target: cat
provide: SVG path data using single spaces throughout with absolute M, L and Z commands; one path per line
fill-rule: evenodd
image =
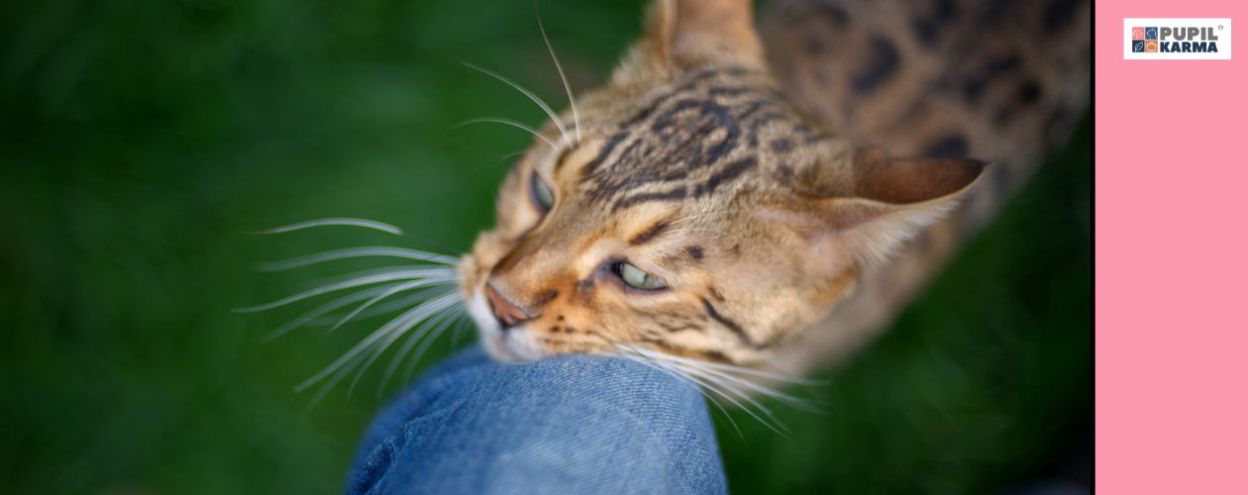
M 336 251 L 269 266 L 277 270 L 348 257 L 381 256 L 408 258 L 435 266 L 374 272 L 246 310 L 265 310 L 339 290 L 388 283 L 331 301 L 278 329 L 279 334 L 358 302 L 339 325 L 380 301 L 409 290 L 423 293 L 395 303 L 408 308 L 298 388 L 323 382 L 322 393 L 353 370 L 358 378 L 389 346 L 406 336 L 381 385 L 414 348 L 416 355 L 463 313 L 471 316 L 486 350 L 499 361 L 522 362 L 568 353 L 611 354 L 679 372 L 731 401 L 758 393 L 784 398 L 763 382 L 787 381 L 869 343 L 963 240 L 984 224 L 1050 148 L 1062 142 L 1088 104 L 1090 12 L 1084 1 L 1023 2 L 962 0 L 847 2 L 776 0 L 765 8 L 760 37 L 750 0 L 657 0 L 649 8 L 645 30 L 604 85 L 576 97 L 564 81 L 571 107 L 560 114 L 525 89 L 490 72 L 538 102 L 551 118 L 539 131 L 505 120 L 536 135 L 532 145 L 508 173 L 497 196 L 495 227 L 480 234 L 462 259 L 399 248 L 360 248 Z M 282 232 L 323 225 L 351 225 L 398 232 L 388 225 L 352 219 L 328 219 L 273 229 Z
M 779 361 L 799 371 L 853 349 L 879 328 L 1022 177 L 1057 131 L 1039 126 L 1067 128 L 1087 97 L 1087 66 L 1066 52 L 1086 48 L 1088 13 L 1076 2 L 1056 2 L 1071 10 L 1029 20 L 1023 14 L 1035 6 L 1005 5 L 993 21 L 985 10 L 937 0 L 933 12 L 898 17 L 902 2 L 832 4 L 797 0 L 776 2 L 766 22 L 772 43 L 765 47 L 755 26 L 749 0 L 659 0 L 650 9 L 646 29 L 606 84 L 577 98 L 572 109 L 551 122 L 503 182 L 498 198 L 495 229 L 481 233 L 459 267 L 462 294 L 487 350 L 501 361 L 527 361 L 565 353 L 645 352 L 749 368 Z M 1018 22 L 1047 25 L 1070 33 L 1039 47 L 1011 34 Z M 965 157 L 972 152 L 993 160 L 992 164 Z M 1066 63 L 1083 69 L 1051 73 Z M 936 156 L 910 159 L 925 150 Z

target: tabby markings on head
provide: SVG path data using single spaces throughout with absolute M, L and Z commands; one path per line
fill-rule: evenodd
M 781 96 L 769 85 L 757 83 L 765 73 L 738 68 L 712 68 L 692 73 L 670 90 L 658 96 L 624 123 L 608 137 L 597 155 L 583 169 L 581 181 L 590 197 L 596 200 L 609 200 L 612 211 L 648 201 L 676 201 L 710 195 L 762 163 L 760 153 L 785 155 L 793 148 L 795 139 L 804 143 L 827 138 L 808 127 L 788 109 Z M 781 139 L 760 146 L 760 132 L 769 125 L 788 126 Z

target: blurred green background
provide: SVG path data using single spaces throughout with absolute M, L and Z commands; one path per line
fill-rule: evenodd
M 353 396 L 340 388 L 305 415 L 308 396 L 290 388 L 332 360 L 379 322 L 370 320 L 329 334 L 312 328 L 266 344 L 260 337 L 299 311 L 238 316 L 228 308 L 274 299 L 334 274 L 382 263 L 343 263 L 290 273 L 256 274 L 253 263 L 346 246 L 386 243 L 459 253 L 490 220 L 495 187 L 527 137 L 509 128 L 453 125 L 476 116 L 505 116 L 536 125 L 543 115 L 519 94 L 458 64 L 463 60 L 500 71 L 562 106 L 562 90 L 541 42 L 531 2 L 211 0 L 155 1 L 6 2 L 0 28 L 0 322 L 0 493 L 327 493 L 340 491 L 360 431 L 385 400 L 374 398 L 375 370 Z M 1038 477 L 1086 476 L 1091 439 L 1090 143 L 1086 124 L 988 230 L 976 240 L 881 342 L 826 377 L 830 385 L 805 392 L 826 404 L 822 416 L 776 407 L 794 435 L 781 438 L 738 412 L 739 435 L 718 417 L 731 488 L 738 493 L 837 490 L 842 493 L 973 493 L 1011 491 Z M 542 16 L 575 87 L 587 88 L 605 79 L 615 59 L 639 30 L 642 1 L 598 2 L 542 0 Z M 358 216 L 396 223 L 410 233 L 403 239 L 342 228 L 258 238 L 240 232 L 325 216 Z

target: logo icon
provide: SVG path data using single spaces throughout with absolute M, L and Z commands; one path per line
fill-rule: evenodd
M 1123 23 L 1123 59 L 1128 60 L 1230 60 L 1232 45 L 1232 20 L 1228 18 L 1124 18 Z

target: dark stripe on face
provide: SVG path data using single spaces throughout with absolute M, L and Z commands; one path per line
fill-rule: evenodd
M 564 164 L 567 156 L 572 150 L 572 147 L 566 147 L 560 154 L 556 160 L 553 171 L 557 173 Z
M 600 166 L 609 156 L 616 147 L 629 135 L 629 131 L 621 131 L 610 137 L 600 150 L 597 156 L 584 166 L 583 176 L 587 176 Z
M 695 260 L 702 260 L 704 256 L 704 252 L 701 246 L 689 246 L 686 250 L 690 257 L 691 257 Z
M 635 246 L 643 244 L 651 240 L 666 229 L 670 224 L 670 222 L 664 220 L 655 223 L 651 226 L 629 240 L 629 244 Z
M 754 156 L 749 156 L 733 162 L 727 165 L 722 169 L 711 175 L 706 182 L 695 188 L 694 196 L 697 197 L 712 193 L 722 184 L 732 181 L 748 170 L 756 166 L 757 160 Z
M 552 289 L 544 292 L 531 304 L 535 308 L 540 308 L 558 296 L 559 292 L 556 290 Z
M 745 344 L 753 346 L 753 342 L 740 325 L 722 315 L 715 309 L 711 303 L 704 298 L 700 298 L 706 311 L 707 315 L 738 336 L 739 339 Z
M 642 193 L 629 196 L 618 201 L 613 207 L 613 211 L 625 208 L 640 203 L 654 201 L 677 201 L 685 198 L 687 194 L 687 190 L 684 186 L 680 186 L 674 189 L 666 191 L 654 193 Z

